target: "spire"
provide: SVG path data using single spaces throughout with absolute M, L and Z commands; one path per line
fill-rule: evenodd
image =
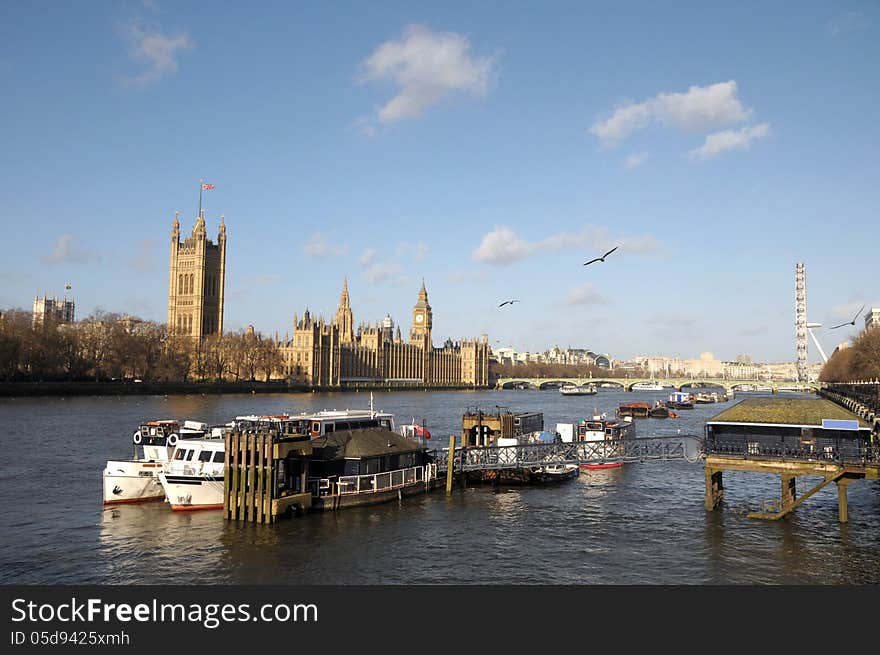
M 172 224 L 171 239 L 175 242 L 179 241 L 179 230 L 180 226 L 178 218 L 179 216 L 179 212 L 175 211 L 174 219 Z
M 218 240 L 219 241 L 225 240 L 226 236 L 225 216 L 221 214 L 220 220 Z
M 423 276 L 421 288 L 419 292 L 419 299 L 427 301 L 427 292 L 426 290 L 424 277 Z
M 343 289 L 341 294 L 340 303 L 340 308 L 348 308 L 350 305 L 350 301 L 348 288 L 347 283 L 347 274 L 344 278 L 344 282 Z

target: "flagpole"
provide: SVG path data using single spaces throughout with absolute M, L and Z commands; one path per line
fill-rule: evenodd
M 203 180 L 200 179 L 199 186 L 199 212 L 198 216 L 200 217 L 202 212 L 202 198 Z

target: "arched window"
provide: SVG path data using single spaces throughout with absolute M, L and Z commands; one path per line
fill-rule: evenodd
M 179 275 L 178 286 L 178 294 L 182 294 L 184 293 L 183 286 L 183 274 Z

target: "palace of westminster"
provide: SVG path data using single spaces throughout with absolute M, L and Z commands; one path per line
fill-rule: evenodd
M 409 340 L 404 341 L 389 315 L 380 323 L 359 325 L 355 330 L 346 277 L 335 319 L 331 321 L 312 317 L 307 309 L 301 318 L 294 315 L 293 333 L 277 343 L 284 365 L 273 377 L 314 387 L 335 388 L 365 384 L 380 384 L 392 386 L 487 387 L 490 348 L 487 335 L 459 342 L 446 341 L 442 348 L 434 348 L 432 340 L 433 315 L 423 280 L 413 311 Z M 181 242 L 177 213 L 172 225 L 169 266 L 168 329 L 200 340 L 213 335 L 222 334 L 225 284 L 226 228 L 222 215 L 216 245 L 207 238 L 204 214 L 201 210 L 191 236 Z

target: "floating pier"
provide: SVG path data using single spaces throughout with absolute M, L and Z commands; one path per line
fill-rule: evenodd
M 807 499 L 831 483 L 837 484 L 839 522 L 848 522 L 847 487 L 854 481 L 864 479 L 880 479 L 880 450 L 873 441 L 876 437 L 874 426 L 855 414 L 826 399 L 753 398 L 744 400 L 707 421 L 705 447 L 705 506 L 708 511 L 714 511 L 724 499 L 723 472 L 727 470 L 780 475 L 781 487 L 780 498 L 762 502 L 761 511 L 750 512 L 749 517 L 770 520 L 782 519 Z M 817 476 L 823 479 L 798 497 L 796 479 L 802 476 Z

